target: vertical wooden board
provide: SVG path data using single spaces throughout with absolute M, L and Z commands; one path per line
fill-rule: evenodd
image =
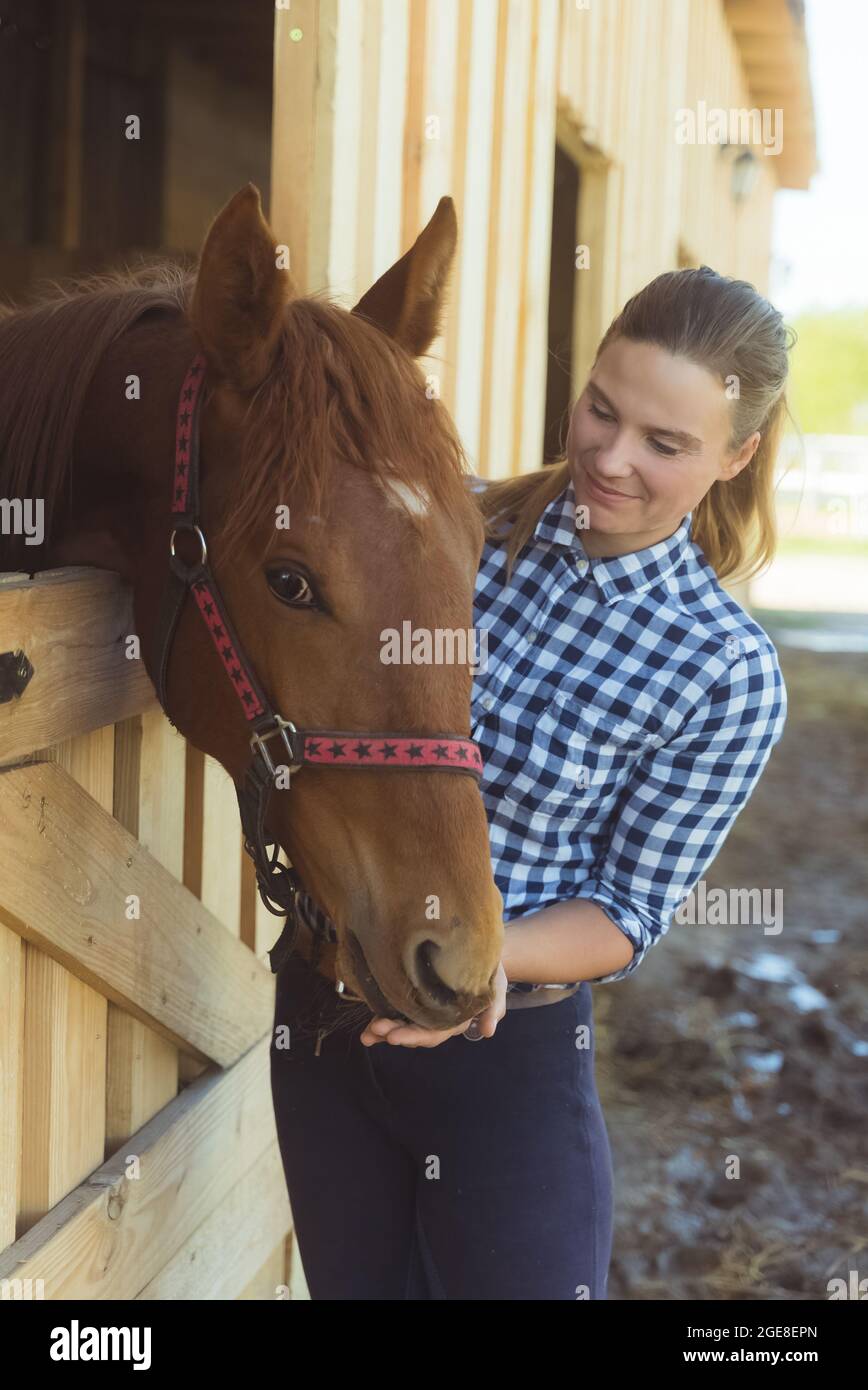
M 642 238 L 648 233 L 641 220 L 642 184 L 643 172 L 641 156 L 644 82 L 643 75 L 646 56 L 641 47 L 644 24 L 644 7 L 635 0 L 627 0 L 624 9 L 623 47 L 620 58 L 623 65 L 622 142 L 624 165 L 622 240 L 621 246 L 619 299 L 623 302 L 641 286 Z
M 424 78 L 427 58 L 426 53 L 427 25 L 426 20 L 428 0 L 408 0 L 407 71 L 404 134 L 402 159 L 403 191 L 401 245 L 409 248 L 418 233 L 421 210 L 421 165 L 424 136 Z
M 522 470 L 523 462 L 518 456 L 519 441 L 515 438 L 514 413 L 504 406 L 514 400 L 518 384 L 519 348 L 517 338 L 523 270 L 522 234 L 527 193 L 526 173 L 527 111 L 530 94 L 529 52 L 531 48 L 534 8 L 524 0 L 505 0 L 506 33 L 502 78 L 502 100 L 495 159 L 502 169 L 493 210 L 496 269 L 493 299 L 489 306 L 492 318 L 492 346 L 490 366 L 490 392 L 487 399 L 487 453 L 500 474 L 512 475 Z
M 361 68 L 359 84 L 359 102 L 358 161 L 359 173 L 356 220 L 352 227 L 343 229 L 344 237 L 356 235 L 354 274 L 352 289 L 354 304 L 373 282 L 374 245 L 378 183 L 380 179 L 379 146 L 383 13 L 383 0 L 369 0 L 362 8 L 361 47 Z
M 269 220 L 279 242 L 289 246 L 291 275 L 300 294 L 323 285 L 327 253 L 323 230 L 327 227 L 330 150 L 321 148 L 318 115 L 328 116 L 333 75 L 330 32 L 333 25 L 337 0 L 293 0 L 291 9 L 275 7 L 270 199 Z
M 173 728 L 158 708 L 115 726 L 114 817 L 180 880 L 183 867 L 183 830 L 185 750 L 184 740 Z M 178 1092 L 178 1049 L 140 1022 L 110 1002 L 108 1010 L 106 1122 L 105 1157 L 110 1155 Z
M 20 1173 L 23 1103 L 23 1062 L 25 985 L 24 962 L 24 944 L 18 934 L 0 925 L 0 1251 L 15 1240 Z
M 106 1131 L 103 1161 L 111 1155 L 178 1093 L 178 1049 L 143 1024 L 112 1004 L 108 1005 L 106 1113 Z
M 551 253 L 552 199 L 557 110 L 555 98 L 558 21 L 558 0 L 535 0 L 535 19 L 528 123 L 523 275 L 518 334 L 519 345 L 518 388 L 516 392 L 515 432 L 518 443 L 518 462 L 521 472 L 542 466 L 548 362 L 548 303 Z
M 441 196 L 454 194 L 456 161 L 461 159 L 457 148 L 461 134 L 456 128 L 457 92 L 460 68 L 458 59 L 459 33 L 459 0 L 439 0 L 426 8 L 425 19 L 426 25 L 423 112 L 420 146 L 419 197 L 419 231 L 433 215 Z M 455 365 L 448 344 L 454 349 L 455 316 L 450 311 L 444 318 L 444 330 L 434 341 L 420 363 L 427 376 L 432 377 L 436 392 L 450 407 L 454 397 L 454 379 Z M 454 302 L 457 267 L 453 266 L 448 301 Z
M 668 0 L 669 25 L 667 45 L 673 60 L 667 66 L 662 88 L 662 118 L 666 132 L 665 149 L 666 158 L 660 184 L 658 205 L 661 222 L 661 269 L 677 268 L 680 226 L 681 188 L 683 169 L 682 148 L 676 144 L 675 135 L 676 111 L 682 104 L 686 81 L 688 17 L 686 0 Z
M 601 113 L 601 94 L 608 77 L 600 62 L 606 6 L 592 5 L 587 10 L 579 11 L 579 18 L 585 22 L 583 26 L 586 37 L 584 48 L 583 92 L 585 123 L 584 138 L 591 145 L 598 146 L 600 137 Z
M 180 881 L 183 876 L 183 860 L 186 762 L 184 739 L 171 725 L 161 710 L 156 709 L 141 716 L 141 754 L 138 805 L 138 838 L 154 857 Z
M 482 451 L 482 407 L 489 367 L 490 339 L 488 335 L 489 295 L 495 286 L 489 268 L 494 170 L 493 140 L 496 115 L 497 66 L 499 5 L 473 2 L 470 11 L 470 23 L 467 102 L 467 134 L 463 186 L 461 191 L 457 277 L 459 288 L 455 315 L 457 340 L 454 418 L 475 473 L 486 472 Z
M 497 454 L 492 439 L 492 403 L 500 392 L 500 384 L 495 378 L 495 350 L 496 314 L 501 278 L 500 251 L 500 210 L 506 173 L 504 166 L 504 112 L 506 85 L 506 56 L 509 31 L 509 13 L 508 0 L 498 0 L 497 9 L 498 22 L 493 63 L 495 79 L 492 107 L 493 112 L 491 153 L 492 169 L 489 199 L 488 239 L 484 261 L 485 277 L 485 302 L 483 359 L 479 409 L 479 455 L 480 471 L 484 476 L 493 478 L 509 476 L 512 472 L 512 460 Z
M 105 1119 L 107 1000 L 40 951 L 27 944 L 24 1027 L 24 1082 L 19 1237 L 79 1182 L 103 1162 Z
M 214 759 L 206 756 L 204 767 L 202 830 L 202 880 L 200 896 L 202 902 L 236 936 L 240 931 L 241 863 L 237 850 L 239 827 L 239 811 L 234 785 L 226 770 Z
M 380 0 L 381 25 L 377 66 L 376 134 L 370 192 L 373 200 L 370 236 L 360 244 L 359 273 L 363 292 L 397 261 L 407 248 L 402 243 L 403 167 L 409 48 L 409 8 L 406 0 Z
M 25 959 L 24 1091 L 19 1236 L 89 1172 L 103 1161 L 106 1123 L 107 1000 L 41 952 L 27 944 Z M 115 727 L 110 724 L 90 734 L 82 735 L 40 752 L 39 759 L 55 761 L 111 815 L 114 803 Z
M 331 180 L 326 281 L 331 295 L 349 300 L 349 308 L 359 298 L 358 233 L 361 193 L 362 126 L 368 115 L 363 109 L 364 73 L 372 53 L 372 36 L 366 37 L 366 7 L 349 0 L 339 0 L 334 41 L 335 78 L 331 108 L 331 147 L 333 152 L 328 167 Z M 321 31 L 323 43 L 331 39 Z
M 607 154 L 614 155 L 618 138 L 616 124 L 619 96 L 619 83 L 623 81 L 618 60 L 618 41 L 621 21 L 620 17 L 623 0 L 612 0 L 611 5 L 604 7 L 604 25 L 600 61 L 607 80 L 603 85 L 603 105 L 599 130 L 601 147 Z
M 114 726 L 108 725 L 92 733 L 79 736 L 57 745 L 49 752 L 50 760 L 54 761 L 66 771 L 111 815 L 114 801 L 114 759 L 115 737 Z

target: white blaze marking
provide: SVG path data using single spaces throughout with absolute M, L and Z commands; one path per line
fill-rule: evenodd
M 403 507 L 411 513 L 417 516 L 427 516 L 430 508 L 430 497 L 424 487 L 412 488 L 408 485 L 400 481 L 392 479 L 381 479 L 382 484 L 388 498 L 394 505 Z

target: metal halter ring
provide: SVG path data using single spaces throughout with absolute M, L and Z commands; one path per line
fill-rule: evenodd
M 254 754 L 260 753 L 272 780 L 276 777 L 277 769 L 272 760 L 265 742 L 276 735 L 280 735 L 291 760 L 295 755 L 295 750 L 287 737 L 286 731 L 290 730 L 292 734 L 298 733 L 296 727 L 292 721 L 286 720 L 279 715 L 274 715 L 274 727 L 263 733 L 256 732 L 251 735 L 249 742 Z M 289 773 L 297 771 L 303 766 L 303 762 L 291 762 L 289 766 Z
M 180 531 L 194 532 L 198 539 L 201 551 L 198 566 L 203 568 L 207 562 L 207 546 L 203 531 L 197 524 L 189 524 L 174 528 L 170 537 L 170 555 L 172 559 L 176 559 L 175 539 Z M 197 567 L 191 565 L 190 570 Z

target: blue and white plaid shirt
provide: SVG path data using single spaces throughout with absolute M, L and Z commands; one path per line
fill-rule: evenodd
M 592 982 L 619 980 L 634 971 L 717 854 L 782 733 L 786 716 L 786 692 L 774 646 L 765 632 L 726 591 L 690 536 L 690 513 L 672 536 L 639 552 L 602 560 L 587 557 L 576 524 L 572 482 L 545 508 L 506 585 L 504 546 L 485 542 L 477 578 L 473 621 L 487 641 L 487 656 L 473 682 L 471 735 L 480 745 L 485 765 L 481 788 L 488 818 L 493 871 L 508 922 L 555 902 L 586 898 L 596 903 L 632 943 L 635 953 L 627 966 Z M 307 898 L 304 912 L 335 935 L 328 918 Z M 568 987 L 576 981 L 550 986 L 511 981 L 510 990 Z

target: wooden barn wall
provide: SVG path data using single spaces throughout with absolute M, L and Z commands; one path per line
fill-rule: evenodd
M 140 662 L 124 660 L 122 637 L 133 629 L 128 593 L 114 574 L 67 568 L 39 576 L 0 574 L 0 649 L 26 651 L 36 672 L 21 698 L 0 709 L 0 1297 L 112 1299 L 305 1297 L 271 1107 L 268 1061 L 274 983 L 265 957 L 280 925 L 261 905 L 242 845 L 234 789 L 223 768 L 185 743 L 159 709 Z M 139 899 L 139 917 L 127 916 L 131 893 Z
M 766 287 L 773 172 L 765 159 L 749 202 L 737 208 L 729 192 L 730 167 L 716 147 L 677 145 L 674 112 L 702 101 L 727 108 L 752 105 L 721 0 L 592 0 L 585 9 L 570 0 L 299 0 L 278 15 L 276 21 L 271 218 L 280 239 L 289 245 L 297 284 L 305 292 L 327 289 L 348 308 L 407 250 L 446 194 L 456 203 L 460 238 L 443 334 L 423 363 L 455 417 L 475 471 L 500 477 L 540 466 L 543 441 L 553 166 L 556 139 L 579 164 L 581 178 L 576 242 L 590 248 L 590 268 L 577 272 L 573 367 L 574 389 L 580 389 L 600 337 L 625 298 L 665 268 L 704 261 Z

